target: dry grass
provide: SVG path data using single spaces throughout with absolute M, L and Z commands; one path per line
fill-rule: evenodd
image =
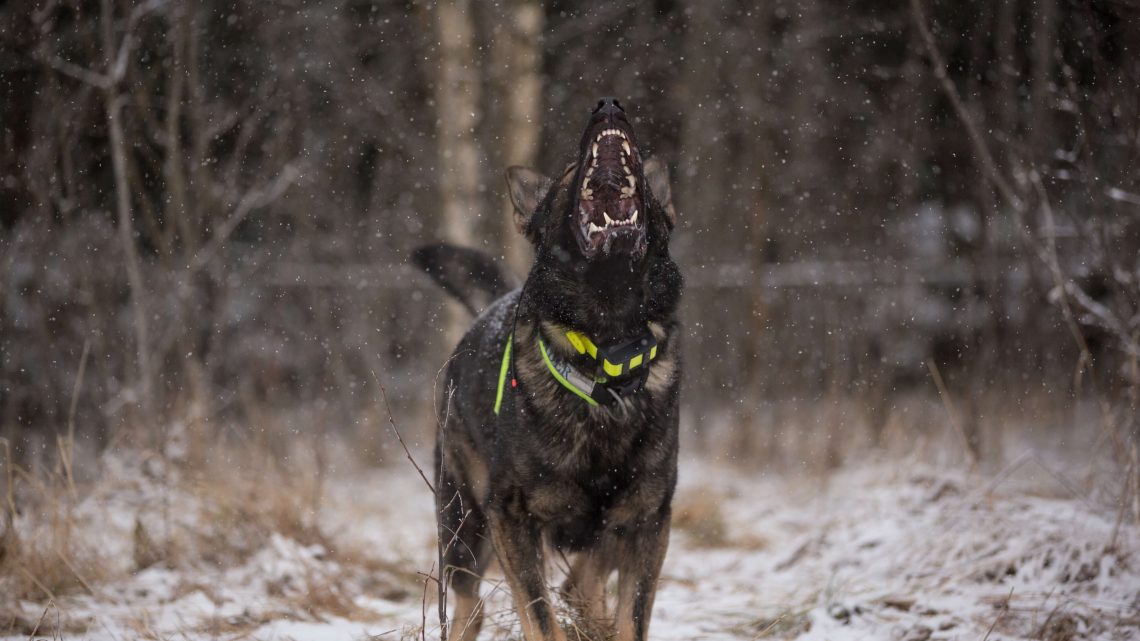
M 700 547 L 724 547 L 730 544 L 728 528 L 721 510 L 721 499 L 704 491 L 681 493 L 673 502 L 672 527 L 686 534 L 694 545 Z
M 4 505 L 0 536 L 0 583 L 4 587 L 3 593 L 14 599 L 59 601 L 59 597 L 80 591 L 92 591 L 92 584 L 104 579 L 97 552 L 85 540 L 79 531 L 75 511 L 79 493 L 70 473 L 70 462 L 63 463 L 67 450 L 61 449 L 61 462 L 55 469 L 38 475 L 14 464 L 8 443 L 3 441 L 3 457 Z
M 379 594 L 391 600 L 406 600 L 414 573 L 369 556 L 366 550 L 340 550 L 322 519 L 326 470 L 324 451 L 309 440 L 261 429 L 259 439 L 200 424 L 183 424 L 169 437 L 184 444 L 167 456 L 125 444 L 115 447 L 111 459 L 102 459 L 89 482 L 75 483 L 68 458 L 71 448 L 61 439 L 54 469 L 30 471 L 15 464 L 5 446 L 2 450 L 3 510 L 0 514 L 0 633 L 27 635 L 82 631 L 89 622 L 68 617 L 69 597 L 85 594 L 98 595 L 102 589 L 146 568 L 200 570 L 238 567 L 266 547 L 272 536 L 282 538 L 305 548 L 319 550 L 319 571 L 306 571 L 278 585 L 266 583 L 267 596 L 279 602 L 282 616 L 318 621 L 330 616 L 367 620 L 376 616 L 358 605 L 355 597 L 361 593 Z M 211 631 L 225 633 L 248 631 L 266 622 L 266 613 L 232 617 L 203 624 Z M 123 538 L 108 531 L 112 509 L 134 520 Z M 171 597 L 173 601 L 195 591 L 211 595 L 210 585 L 195 583 L 178 586 Z M 149 622 L 142 618 L 132 623 L 139 638 L 157 638 Z M 26 603 L 51 604 L 42 622 L 28 614 Z M 98 541 L 107 536 L 122 538 L 117 549 L 100 548 Z

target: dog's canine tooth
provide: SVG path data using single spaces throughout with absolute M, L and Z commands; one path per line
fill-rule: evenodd
M 631 148 L 627 140 L 623 140 L 622 145 L 623 150 L 626 155 L 631 155 Z
M 630 218 L 631 223 L 633 224 L 637 223 L 638 211 L 635 207 Z
M 611 226 L 614 222 L 608 214 L 607 212 L 603 212 L 603 215 L 606 222 L 607 227 Z

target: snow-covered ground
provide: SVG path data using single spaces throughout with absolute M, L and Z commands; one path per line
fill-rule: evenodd
M 1136 524 L 1109 507 L 1075 495 L 1033 460 L 1024 459 L 999 475 L 976 475 L 909 464 L 879 462 L 852 465 L 826 477 L 759 475 L 706 460 L 683 462 L 673 535 L 650 630 L 653 639 L 778 639 L 923 641 L 927 639 L 1140 639 L 1140 538 Z M 168 488 L 157 493 L 144 466 L 108 466 L 121 480 L 83 499 L 75 526 L 98 543 L 110 580 L 89 583 L 74 596 L 0 604 L 11 609 L 0 638 L 334 640 L 419 638 L 426 621 L 426 639 L 439 638 L 432 587 L 423 576 L 434 571 L 434 528 L 429 491 L 409 465 L 327 478 L 315 517 L 324 543 L 300 542 L 283 531 L 248 542 L 245 554 L 195 559 L 192 551 L 206 548 L 186 545 L 178 563 L 156 563 L 136 572 L 147 545 L 177 531 L 220 529 L 227 523 L 201 493 Z M 484 587 L 489 615 L 484 639 L 518 638 L 505 586 L 494 569 Z

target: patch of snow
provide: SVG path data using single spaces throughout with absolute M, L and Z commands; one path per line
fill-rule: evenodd
M 702 459 L 682 464 L 676 511 L 692 510 L 698 516 L 675 528 L 656 600 L 651 637 L 662 640 L 800 639 L 804 641 L 982 639 L 1046 638 L 1055 627 L 1075 639 L 1122 640 L 1140 637 L 1140 535 L 1134 522 L 1117 523 L 1115 509 L 1061 493 L 1043 497 L 998 477 L 986 478 L 913 464 L 868 463 L 843 469 L 827 478 L 756 476 Z M 423 575 L 436 572 L 432 498 L 410 465 L 328 479 L 320 518 L 327 541 L 343 555 L 275 533 L 244 561 L 227 568 L 196 563 L 179 570 L 153 566 L 97 588 L 96 594 L 65 598 L 57 605 L 72 631 L 67 639 L 115 640 L 132 638 L 349 640 L 370 638 L 415 639 L 426 620 L 428 638 L 438 638 L 433 586 Z M 156 500 L 174 501 L 166 520 L 188 528 L 205 513 L 192 496 L 156 489 L 172 472 L 119 462 L 108 468 L 122 479 L 106 492 L 90 496 L 84 526 L 123 566 L 130 563 L 135 522 L 155 520 Z M 484 583 L 488 617 L 482 637 L 489 641 L 519 634 L 502 575 L 492 569 Z M 46 604 L 23 603 L 20 615 L 35 622 Z M 320 604 L 321 589 L 339 597 L 335 613 Z M 711 538 L 704 524 L 714 519 L 720 524 Z

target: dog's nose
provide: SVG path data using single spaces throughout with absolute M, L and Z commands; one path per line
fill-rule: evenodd
M 593 112 L 596 115 L 600 115 L 604 116 L 621 114 L 625 111 L 616 98 L 612 97 L 603 97 L 598 102 Z

